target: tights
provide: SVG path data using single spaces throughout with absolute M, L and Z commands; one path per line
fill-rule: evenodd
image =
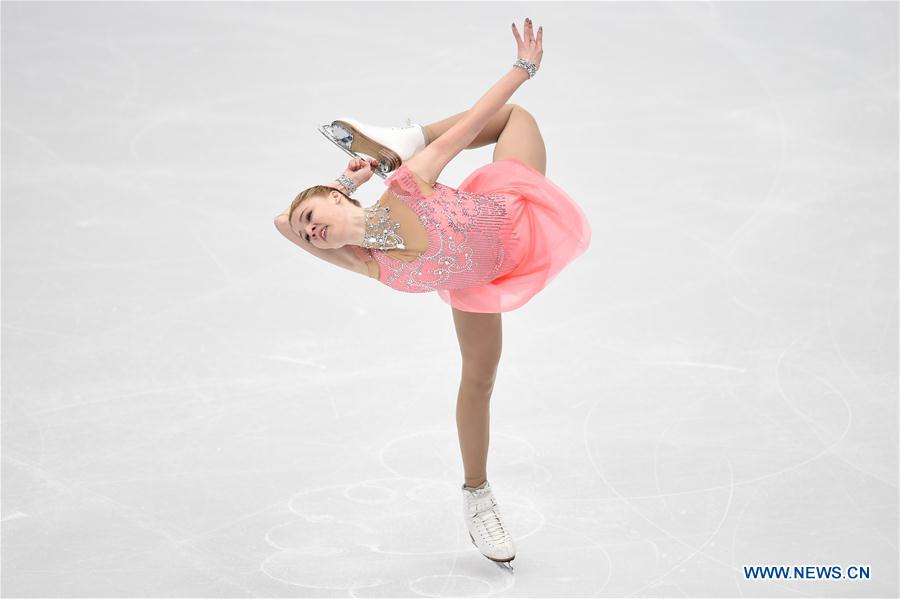
M 480 382 L 484 377 L 469 377 L 464 359 L 462 379 L 459 390 L 456 409 L 457 427 L 465 474 L 465 486 L 471 489 L 483 486 L 486 482 L 486 467 L 489 441 L 490 401 L 493 385 L 486 386 Z M 497 111 L 466 149 L 472 149 L 496 143 L 510 121 L 515 108 L 514 104 L 506 104 Z M 449 129 L 469 111 L 465 111 L 423 127 L 426 145 L 432 142 Z M 478 326 L 477 320 L 471 320 L 469 326 Z M 465 339 L 472 337 L 464 333 Z
M 473 149 L 496 143 L 507 124 L 514 108 L 514 104 L 506 104 L 492 117 L 466 149 Z M 426 145 L 430 143 L 449 129 L 469 111 L 465 111 L 442 120 L 427 125 L 423 127 Z

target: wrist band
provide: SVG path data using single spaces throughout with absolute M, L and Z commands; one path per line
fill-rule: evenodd
M 520 58 L 513 64 L 514 67 L 518 67 L 528 71 L 529 79 L 534 77 L 537 71 L 538 67 L 534 64 L 530 62 Z
M 357 189 L 357 187 L 350 178 L 343 174 L 336 179 L 348 192 L 348 195 L 352 195 Z

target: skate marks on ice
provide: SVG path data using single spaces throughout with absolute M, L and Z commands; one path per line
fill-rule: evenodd
M 462 518 L 459 485 L 455 486 L 452 517 L 459 523 L 460 533 L 469 551 L 506 577 L 515 574 L 517 588 L 546 589 L 548 593 L 558 592 L 560 583 L 565 585 L 567 595 L 597 595 L 608 585 L 613 568 L 606 546 L 609 542 L 630 545 L 636 540 L 627 530 L 627 505 L 598 492 L 592 477 L 577 476 L 559 480 L 554 479 L 554 471 L 567 471 L 581 463 L 585 473 L 590 465 L 581 450 L 580 439 L 572 438 L 572 454 L 562 458 L 546 457 L 546 448 L 540 452 L 528 438 L 541 438 L 536 433 L 510 434 L 506 428 L 494 425 L 491 431 L 488 461 L 488 479 L 492 481 L 504 519 L 518 550 L 510 569 L 483 556 L 473 545 Z M 379 456 L 381 467 L 397 476 L 456 481 L 462 469 L 456 428 L 433 427 L 398 436 L 384 444 Z M 596 504 L 591 510 L 583 502 L 584 497 L 593 497 Z M 590 567 L 572 569 L 571 564 L 581 564 L 586 560 Z M 530 569 L 527 564 L 540 564 Z
M 352 591 L 355 596 L 396 595 L 415 593 L 432 596 L 459 596 L 497 594 L 527 579 L 527 539 L 545 529 L 545 517 L 531 499 L 534 488 L 547 488 L 552 476 L 549 470 L 535 462 L 535 447 L 523 438 L 492 430 L 489 464 L 490 476 L 499 481 L 497 491 L 506 522 L 519 550 L 513 569 L 517 582 L 508 568 L 483 556 L 472 544 L 462 516 L 461 475 L 462 469 L 456 429 L 448 427 L 411 432 L 385 441 L 380 450 L 372 451 L 373 468 L 388 472 L 388 476 L 311 489 L 296 493 L 287 506 L 297 517 L 271 528 L 265 535 L 266 542 L 277 551 L 264 560 L 259 569 L 269 577 L 287 584 L 321 590 Z M 605 564 L 608 560 L 595 541 L 577 533 L 577 525 L 561 523 L 542 533 L 581 559 L 593 552 L 592 563 Z M 579 586 L 580 590 L 596 591 L 598 579 L 594 577 L 586 586 Z M 543 579 L 546 573 L 534 574 Z
M 260 570 L 269 577 L 285 584 L 323 591 L 352 591 L 354 596 L 400 596 L 410 592 L 430 596 L 481 596 L 499 593 L 511 588 L 513 579 L 471 546 L 461 518 L 461 502 L 456 485 L 442 480 L 396 477 L 328 486 L 301 492 L 291 498 L 288 509 L 298 517 L 273 527 L 266 532 L 265 541 L 277 551 L 261 562 Z

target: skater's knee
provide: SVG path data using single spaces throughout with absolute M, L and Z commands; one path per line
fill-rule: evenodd
M 461 381 L 461 388 L 467 391 L 467 395 L 489 399 L 493 389 L 497 373 L 496 368 L 472 367 L 467 368 L 464 363 Z
M 520 105 L 516 104 L 506 104 L 511 107 L 510 114 L 515 113 L 521 117 L 527 118 L 535 122 L 536 121 L 533 115 L 527 110 Z
M 517 104 L 511 103 L 507 103 L 501 110 L 505 117 L 504 122 L 504 130 L 507 124 L 508 125 L 513 114 L 515 113 L 525 111 L 522 107 Z

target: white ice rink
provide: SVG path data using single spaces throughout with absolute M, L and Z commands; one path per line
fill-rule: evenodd
M 895 597 L 898 593 L 898 3 L 2 3 L 2 595 L 6 597 Z M 343 115 L 385 126 L 433 122 L 469 108 L 510 68 L 517 55 L 509 24 L 529 16 L 545 29 L 542 69 L 510 99 L 536 116 L 548 149 L 548 177 L 578 201 L 593 225 L 592 246 L 528 304 L 503 316 L 503 352 L 492 402 L 488 475 L 518 550 L 512 575 L 480 555 L 471 544 L 461 514 L 462 466 L 454 417 L 461 362 L 450 309 L 435 293 L 405 294 L 314 258 L 277 233 L 272 221 L 303 188 L 334 180 L 349 160 L 315 129 Z M 744 566 L 841 566 L 843 578 L 749 578 Z M 491 158 L 491 146 L 462 153 L 439 179 L 452 187 Z M 375 176 L 354 195 L 366 207 L 386 189 Z M 869 579 L 846 577 L 855 565 L 868 566 Z

